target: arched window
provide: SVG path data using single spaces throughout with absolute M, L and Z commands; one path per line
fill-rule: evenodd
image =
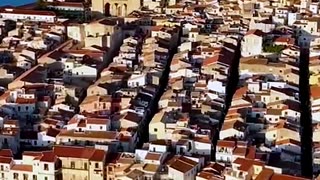
M 110 3 L 106 3 L 105 6 L 105 11 L 104 9 L 105 13 L 105 16 L 110 16 Z

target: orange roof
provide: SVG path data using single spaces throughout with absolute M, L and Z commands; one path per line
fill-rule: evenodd
M 16 103 L 19 104 L 32 104 L 36 103 L 36 99 L 31 99 L 18 97 L 16 100 Z
M 294 44 L 295 39 L 294 38 L 284 37 L 279 37 L 275 39 L 274 42 L 284 43 L 293 44 Z
M 227 147 L 234 148 L 236 144 L 235 145 L 235 141 L 220 140 L 219 141 L 218 139 L 217 146 L 222 147 Z
M 259 161 L 252 160 L 250 159 L 242 158 L 238 158 L 232 163 L 238 164 L 240 165 L 239 170 L 243 171 L 247 171 L 254 165 L 259 166 L 263 166 L 264 164 L 263 162 Z
M 314 85 L 316 86 L 312 86 L 311 85 L 310 90 L 311 94 L 310 92 L 312 98 L 316 99 L 320 98 L 320 86 Z
M 53 149 L 54 153 L 59 157 L 67 157 L 74 158 L 87 159 L 95 161 L 103 161 L 105 157 L 105 152 L 102 150 L 95 149 L 90 147 L 84 147 L 66 146 L 55 146 Z M 100 152 L 97 152 L 98 151 Z
M 13 165 L 11 169 L 11 170 L 18 171 L 25 171 L 32 172 L 33 170 L 33 169 L 32 165 L 27 165 L 19 164 L 15 164 L 17 165 Z
M 0 150 L 0 156 L 7 157 L 13 157 L 13 154 L 11 150 L 9 149 L 4 149 Z
M 202 65 L 205 66 L 213 64 L 217 62 L 220 56 L 221 55 L 216 55 L 218 56 L 210 57 L 204 60 Z
M 155 153 L 149 152 L 149 154 L 148 152 L 145 158 L 145 159 L 150 160 L 159 160 L 161 156 L 161 154 L 159 153 Z
M 106 125 L 108 121 L 108 119 L 96 118 L 87 118 L 86 120 L 88 125 L 89 124 L 93 124 Z
M 243 87 L 242 87 L 236 90 L 235 94 L 234 94 L 233 98 L 240 98 L 246 94 L 248 90 L 248 88 L 249 87 L 245 86 Z
M 12 157 L 0 157 L 0 163 L 6 164 L 10 164 L 13 160 Z

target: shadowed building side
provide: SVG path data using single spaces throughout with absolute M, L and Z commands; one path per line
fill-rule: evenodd
M 300 124 L 301 128 L 300 132 L 301 140 L 301 170 L 302 176 L 308 178 L 312 178 L 313 172 L 313 161 L 312 159 L 313 153 L 312 143 L 313 145 L 312 138 L 313 134 L 312 133 L 313 131 L 311 114 L 310 105 L 310 98 L 309 75 L 309 58 L 310 50 L 305 48 L 301 48 L 300 57 L 300 72 L 299 87 L 301 106 L 301 115 Z

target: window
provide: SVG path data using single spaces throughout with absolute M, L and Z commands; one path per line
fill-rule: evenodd
M 1 177 L 4 178 L 5 177 L 4 173 L 1 173 Z
M 99 168 L 99 163 L 95 163 L 95 168 Z
M 100 126 L 100 130 L 102 130 L 103 126 Z
M 279 100 L 279 97 L 276 97 L 276 100 Z
M 13 173 L 14 179 L 18 179 L 19 178 L 19 174 L 18 173 L 14 173 L 14 175 Z
M 4 169 L 3 165 L 1 165 L 0 168 L 1 171 L 5 170 Z
M 84 169 L 87 170 L 88 169 L 87 164 L 88 163 L 84 163 Z
M 48 164 L 45 163 L 44 166 L 44 170 L 48 171 L 49 169 Z
M 157 128 L 154 128 L 154 132 L 157 132 Z
M 75 167 L 75 162 L 71 161 L 71 165 L 70 165 L 73 170 Z
M 28 174 L 23 174 L 23 180 L 28 180 Z
M 48 180 L 48 177 L 44 177 L 44 180 Z

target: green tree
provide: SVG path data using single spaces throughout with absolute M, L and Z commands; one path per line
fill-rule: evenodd
M 282 45 L 266 45 L 268 46 L 264 46 L 264 50 L 265 52 L 274 53 L 279 53 L 277 54 L 281 53 L 281 51 L 286 47 Z

